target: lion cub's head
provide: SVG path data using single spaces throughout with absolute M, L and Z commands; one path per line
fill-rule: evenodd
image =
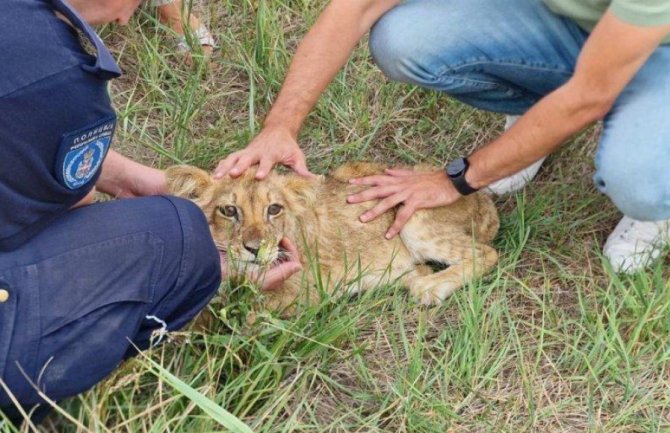
M 295 242 L 299 241 L 300 235 L 297 228 L 299 220 L 315 203 L 314 182 L 291 175 L 270 174 L 266 179 L 259 181 L 254 178 L 253 170 L 236 179 L 226 177 L 220 180 L 215 180 L 205 171 L 192 166 L 179 165 L 170 167 L 166 171 L 168 191 L 174 195 L 192 200 L 202 209 L 206 217 L 217 248 L 222 251 L 226 251 L 231 264 L 246 271 L 261 271 L 284 260 L 284 251 L 279 243 L 284 236 L 291 238 Z

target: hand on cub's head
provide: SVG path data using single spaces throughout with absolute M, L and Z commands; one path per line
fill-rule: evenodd
M 307 169 L 305 157 L 294 137 L 287 129 L 279 127 L 266 127 L 256 136 L 246 148 L 231 154 L 220 162 L 214 172 L 213 177 L 218 180 L 228 174 L 233 177 L 241 176 L 251 165 L 257 165 L 255 179 L 265 179 L 275 165 L 280 164 L 290 168 L 298 175 L 309 178 L 316 177 Z

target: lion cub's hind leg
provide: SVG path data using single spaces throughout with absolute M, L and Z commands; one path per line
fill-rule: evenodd
M 418 299 L 423 305 L 434 305 L 440 303 L 460 287 L 485 274 L 496 264 L 498 256 L 496 250 L 490 246 L 476 241 L 472 236 L 454 229 L 435 228 L 430 234 L 425 225 L 410 222 L 401 233 L 401 237 L 408 249 L 419 263 L 446 264 L 446 269 L 425 275 L 414 274 L 406 280 L 410 293 Z

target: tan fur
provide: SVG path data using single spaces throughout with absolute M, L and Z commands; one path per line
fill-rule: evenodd
M 497 212 L 490 198 L 480 193 L 468 196 L 447 207 L 417 211 L 398 236 L 389 241 L 382 237 L 395 218 L 395 210 L 390 210 L 372 222 L 362 223 L 357 218 L 375 203 L 346 204 L 346 196 L 362 189 L 347 182 L 351 178 L 382 173 L 384 167 L 376 164 L 358 163 L 343 166 L 328 176 L 309 181 L 292 174 L 284 175 L 273 173 L 263 182 L 253 179 L 253 170 L 240 178 L 215 181 L 204 171 L 190 166 L 175 166 L 167 169 L 168 187 L 173 194 L 193 199 L 204 211 L 217 246 L 247 270 L 261 271 L 282 254 L 278 244 L 285 235 L 299 247 L 304 271 L 289 278 L 280 289 L 267 293 L 270 309 L 283 310 L 297 300 L 309 301 L 318 296 L 317 290 L 309 290 L 310 296 L 305 296 L 305 287 L 313 287 L 317 279 L 330 291 L 341 282 L 352 293 L 373 288 L 399 279 L 422 304 L 434 304 L 443 300 L 461 286 L 489 271 L 497 260 L 497 253 L 489 244 L 496 234 L 499 226 Z M 238 208 L 239 220 L 222 215 L 225 205 Z M 449 265 L 446 269 L 432 273 L 426 265 L 429 261 Z M 275 217 L 267 215 L 270 204 L 283 205 L 283 211 Z M 434 170 L 434 167 L 418 166 L 413 169 L 420 171 Z M 260 260 L 246 248 L 259 249 Z

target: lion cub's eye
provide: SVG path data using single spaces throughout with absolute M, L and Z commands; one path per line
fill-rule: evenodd
M 280 214 L 284 207 L 278 204 L 273 204 L 269 206 L 267 211 L 269 216 L 275 216 L 279 214 Z
M 236 207 L 234 206 L 221 206 L 217 208 L 219 212 L 226 217 L 231 218 L 235 218 L 238 216 L 238 212 Z

